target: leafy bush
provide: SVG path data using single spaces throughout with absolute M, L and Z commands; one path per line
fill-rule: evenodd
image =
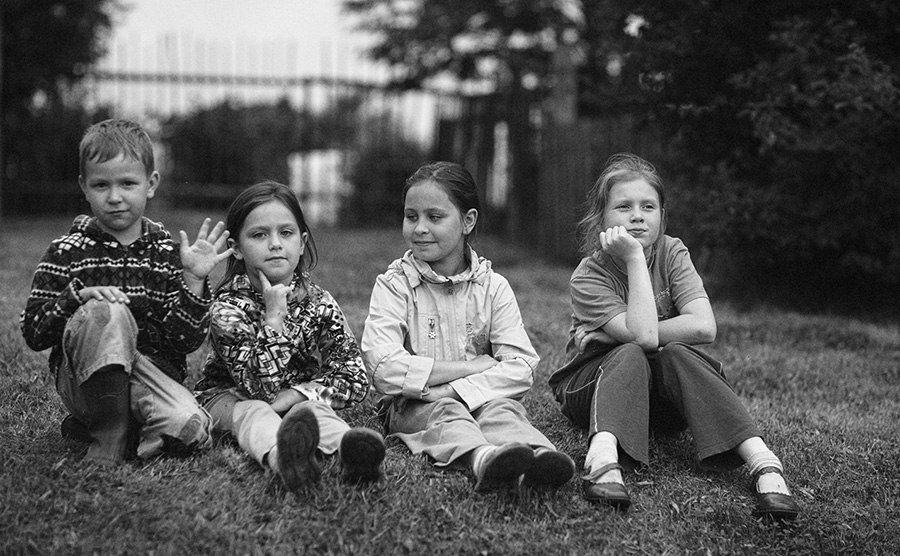
M 353 186 L 351 194 L 342 205 L 341 221 L 349 225 L 372 226 L 398 223 L 402 213 L 401 195 L 405 180 L 424 162 L 427 156 L 422 146 L 408 138 L 384 121 L 381 125 L 374 125 L 371 121 L 366 127 L 387 130 L 385 134 L 377 137 L 362 137 L 352 154 L 347 177 Z

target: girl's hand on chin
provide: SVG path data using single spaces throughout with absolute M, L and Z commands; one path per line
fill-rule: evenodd
M 633 256 L 640 256 L 643 260 L 643 248 L 639 241 L 629 234 L 623 226 L 614 226 L 606 230 L 600 234 L 601 247 L 603 251 L 618 259 L 625 260 Z

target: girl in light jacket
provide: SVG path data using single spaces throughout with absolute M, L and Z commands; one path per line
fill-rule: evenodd
M 477 190 L 471 174 L 461 165 L 437 161 L 419 168 L 406 182 L 403 192 L 404 208 L 403 235 L 409 250 L 376 279 L 361 344 L 364 361 L 377 391 L 386 396 L 383 402 L 386 431 L 402 440 L 414 454 L 425 453 L 440 467 L 459 462 L 472 468 L 478 491 L 506 489 L 518 486 L 558 488 L 575 474 L 572 458 L 556 450 L 552 443 L 530 424 L 520 400 L 533 384 L 533 371 L 539 360 L 525 330 L 515 297 L 506 279 L 492 271 L 490 261 L 479 257 L 469 245 L 468 238 L 476 226 L 479 208 Z

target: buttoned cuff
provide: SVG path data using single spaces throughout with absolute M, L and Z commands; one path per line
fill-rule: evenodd
M 425 390 L 427 381 L 430 376 L 434 363 L 434 359 L 432 358 L 417 356 L 411 356 L 408 369 L 405 377 L 402 389 L 402 395 L 408 398 L 421 399 Z

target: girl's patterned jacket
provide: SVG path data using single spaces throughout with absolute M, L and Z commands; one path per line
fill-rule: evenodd
M 195 388 L 202 397 L 220 390 L 237 387 L 251 398 L 271 402 L 279 391 L 294 387 L 310 398 L 314 398 L 326 388 L 333 388 L 330 400 L 341 400 L 346 408 L 363 400 L 368 392 L 369 385 L 357 343 L 340 308 L 330 293 L 316 285 L 304 274 L 307 295 L 296 277 L 291 285 L 292 292 L 288 299 L 288 313 L 284 319 L 283 333 L 279 333 L 265 323 L 265 307 L 262 295 L 253 288 L 246 274 L 239 274 L 217 292 L 210 311 L 210 341 L 212 349 L 204 368 L 204 376 Z
M 202 299 L 193 294 L 183 281 L 179 247 L 162 225 L 146 218 L 142 219 L 142 236 L 126 247 L 98 226 L 93 217 L 82 215 L 75 219 L 69 233 L 53 241 L 48 248 L 36 269 L 29 298 L 19 320 L 27 345 L 38 352 L 53 347 L 49 361 L 51 370 L 55 373 L 60 361 L 63 333 L 68 320 L 82 304 L 79 293 L 83 287 L 104 285 L 117 286 L 129 297 L 129 307 L 138 327 L 137 349 L 168 375 L 180 383 L 184 380 L 186 368 L 185 355 L 199 348 L 206 336 L 210 298 L 207 293 Z
M 389 266 L 386 272 L 378 277 L 374 286 L 362 341 L 365 362 L 373 377 L 373 384 L 378 392 L 390 396 L 421 399 L 435 360 L 468 360 L 487 353 L 501 362 L 487 371 L 449 382 L 471 412 L 492 399 L 522 397 L 533 385 L 533 371 L 540 360 L 527 335 L 515 297 L 506 279 L 492 270 L 490 261 L 479 257 L 470 249 L 470 267 L 459 275 L 448 277 L 438 275 L 427 264 L 415 259 L 409 251 Z

